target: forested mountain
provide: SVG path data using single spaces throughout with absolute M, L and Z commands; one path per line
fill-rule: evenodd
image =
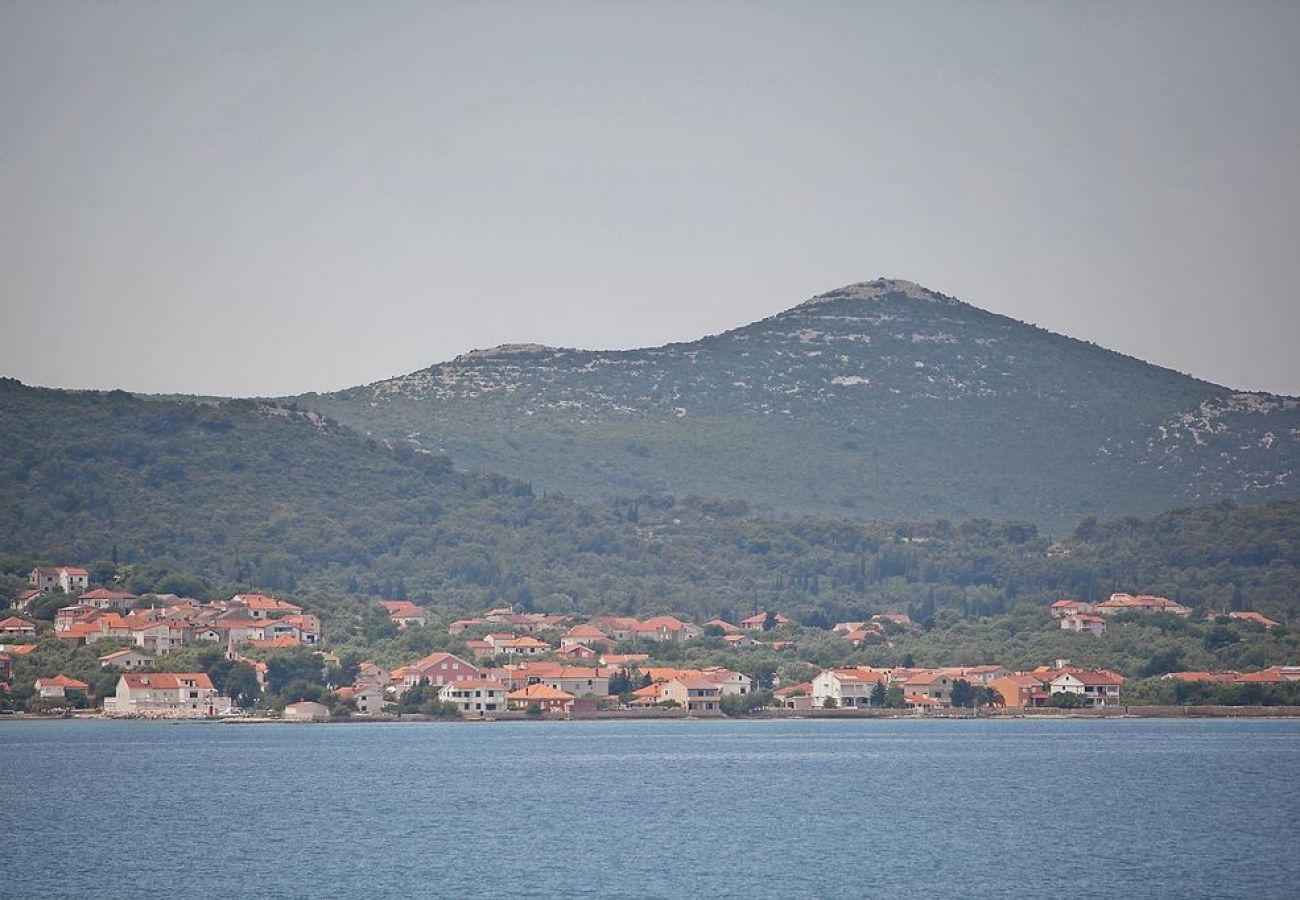
M 596 505 L 543 494 L 516 480 L 457 471 L 446 457 L 370 440 L 313 412 L 248 401 L 205 403 L 142 400 L 123 393 L 55 392 L 0 379 L 0 552 L 35 562 L 84 564 L 109 559 L 153 572 L 202 573 L 214 591 L 229 585 L 278 591 L 318 589 L 359 595 L 402 596 L 475 611 L 499 602 L 556 612 L 679 613 L 696 620 L 776 607 L 810 622 L 842 620 L 873 611 L 909 611 L 922 619 L 943 608 L 974 616 L 1000 612 L 1020 601 L 1043 605 L 1064 594 L 1097 599 L 1114 590 L 1166 593 L 1193 606 L 1252 609 L 1286 620 L 1300 609 L 1300 502 L 1251 507 L 1225 503 L 1143 519 L 1087 520 L 1055 541 L 1027 522 L 981 520 L 890 523 L 756 516 L 740 501 L 642 495 Z
M 1049 528 L 1064 529 L 1086 515 L 1146 514 L 1228 498 L 1252 502 L 1297 496 L 1296 464 L 1300 457 L 1300 400 L 1236 392 L 994 314 L 907 282 L 879 279 L 826 293 L 774 317 L 696 342 L 633 351 L 588 351 L 519 345 L 472 352 L 422 371 L 342 392 L 296 398 L 300 404 L 379 437 L 405 439 L 451 455 L 458 463 L 520 477 L 538 488 L 590 499 L 642 493 L 696 494 L 744 499 L 759 511 L 829 514 L 857 518 L 1023 518 Z

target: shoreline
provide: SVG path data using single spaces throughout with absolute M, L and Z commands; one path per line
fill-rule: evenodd
M 1300 719 L 1300 706 L 1273 707 L 1171 706 L 1113 706 L 1082 710 L 1048 709 L 981 710 L 978 714 L 962 711 L 916 713 L 896 710 L 768 710 L 745 716 L 693 716 L 677 710 L 612 710 L 575 716 L 531 715 L 521 711 L 480 718 L 454 718 L 419 715 L 350 717 L 321 721 L 297 721 L 268 716 L 214 718 L 189 716 L 117 716 L 100 713 L 74 715 L 70 717 L 20 713 L 0 717 L 0 722 L 103 721 L 124 722 L 159 722 L 234 725 L 294 725 L 417 724 L 439 723 L 467 725 L 500 722 L 571 722 L 660 721 L 723 722 L 813 720 L 956 721 L 1162 719 Z

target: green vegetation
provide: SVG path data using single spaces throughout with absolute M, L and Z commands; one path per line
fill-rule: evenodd
M 1222 499 L 1261 500 L 1296 497 L 1300 410 L 1271 397 L 1240 398 L 1223 388 L 904 285 L 879 284 L 867 291 L 839 290 L 763 321 L 694 342 L 650 349 L 610 352 L 527 348 L 473 354 L 376 385 L 296 398 L 298 403 L 373 435 L 404 441 L 410 435 L 462 463 L 526 479 L 540 491 L 559 491 L 591 501 L 642 493 L 738 497 L 762 513 L 867 518 L 1025 519 L 1045 528 L 1066 529 L 1087 514 L 1112 517 Z

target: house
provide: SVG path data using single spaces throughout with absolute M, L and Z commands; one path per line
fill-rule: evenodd
M 560 659 L 577 660 L 591 660 L 597 657 L 596 651 L 582 644 L 571 644 L 561 648 L 556 654 Z
M 1060 618 L 1077 615 L 1089 615 L 1095 613 L 1096 604 L 1084 601 L 1062 598 L 1051 604 L 1049 611 L 1053 617 Z
M 1281 623 L 1268 618 L 1256 612 L 1250 611 L 1232 611 L 1227 613 L 1228 617 L 1234 620 L 1251 622 L 1261 625 L 1266 628 L 1276 628 L 1281 627 Z
M 234 597 L 229 602 L 230 607 L 237 609 L 251 619 L 258 620 L 268 619 L 286 615 L 294 615 L 302 613 L 301 607 L 286 601 L 260 594 L 241 594 Z
M 351 695 L 356 705 L 357 713 L 365 715 L 375 715 L 383 712 L 384 705 L 388 702 L 383 687 L 373 683 L 357 684 L 352 690 Z
M 371 661 L 363 661 L 357 665 L 357 672 L 354 680 L 357 685 L 366 684 L 373 684 L 383 686 L 388 684 L 390 680 L 390 675 L 389 671 Z
M 911 694 L 905 693 L 904 698 L 904 705 L 907 709 L 924 711 L 926 710 L 943 708 L 949 704 L 924 694 Z
M 1274 666 L 1257 672 L 1240 675 L 1235 680 L 1240 683 L 1282 684 L 1291 682 L 1300 681 L 1300 667 L 1294 666 Z
M 609 693 L 609 680 L 610 670 L 575 666 L 563 666 L 558 669 L 538 676 L 540 682 L 558 690 L 571 694 L 577 699 L 589 696 L 606 697 Z
M 127 592 L 113 591 L 103 588 L 96 589 L 84 592 L 77 599 L 77 604 L 84 606 L 90 606 L 100 610 L 113 610 L 123 612 L 127 611 L 135 601 L 139 599 L 136 595 Z
M 40 699 L 65 699 L 67 690 L 85 694 L 88 689 L 88 684 L 61 674 L 51 678 L 38 678 L 35 682 L 35 687 Z
M 495 646 L 499 651 L 509 655 L 518 655 L 531 656 L 544 654 L 550 652 L 552 645 L 530 636 L 524 636 L 498 642 Z
M 812 687 L 812 682 L 803 682 L 773 691 L 774 704 L 786 709 L 801 711 L 805 711 L 813 708 L 813 699 L 811 695 Z
M 1016 673 L 1005 675 L 992 681 L 989 686 L 1001 695 L 1005 708 L 1031 708 L 1045 706 L 1049 695 L 1043 682 L 1032 675 Z
M 743 630 L 734 625 L 722 619 L 715 618 L 706 623 L 703 627 L 707 629 L 711 627 L 722 632 L 724 635 L 735 634 Z
M 425 681 L 435 686 L 480 679 L 480 669 L 448 652 L 435 652 L 408 666 L 409 670 L 403 680 L 406 686 L 410 687 Z
M 1106 620 L 1100 616 L 1088 614 L 1065 615 L 1060 621 L 1062 629 L 1077 632 L 1089 632 L 1095 636 L 1101 636 L 1106 631 Z
M 0 652 L 0 682 L 8 682 L 12 677 L 12 667 L 13 659 L 8 653 Z
M 310 722 L 321 722 L 328 721 L 330 714 L 329 708 L 323 704 L 312 701 L 300 701 L 286 705 L 283 712 L 282 717 L 285 721 Z
M 849 708 L 870 707 L 871 695 L 877 685 L 887 682 L 887 674 L 864 669 L 847 668 L 824 670 L 811 681 L 812 706 L 818 708 Z
M 754 615 L 744 619 L 738 625 L 743 629 L 751 631 L 761 631 L 765 629 L 769 614 L 768 612 L 759 612 Z M 774 617 L 774 627 L 778 627 L 784 625 L 789 624 L 790 620 L 782 614 L 778 613 Z
M 454 704 L 462 714 L 482 716 L 488 713 L 500 712 L 507 708 L 507 688 L 501 683 L 493 679 L 475 678 L 446 684 L 438 694 L 441 701 Z
M 908 615 L 899 613 L 900 614 L 877 614 L 872 616 L 872 622 L 887 622 L 904 627 L 912 625 L 912 621 Z
M 599 662 L 603 665 L 611 667 L 632 668 L 649 660 L 649 654 L 640 653 L 626 654 L 616 654 L 606 653 L 601 655 Z
M 97 618 L 98 610 L 88 605 L 74 604 L 67 606 L 61 607 L 56 611 L 54 619 L 54 628 L 56 632 L 63 632 L 68 630 L 76 623 L 87 623 Z
M 743 673 L 721 668 L 710 668 L 702 671 L 700 675 L 718 686 L 722 696 L 736 695 L 743 696 L 752 692 L 753 682 L 751 678 Z
M 454 636 L 459 634 L 468 629 L 481 626 L 487 623 L 482 619 L 475 618 L 452 621 L 448 628 L 448 634 Z
M 609 637 L 618 642 L 629 640 L 637 636 L 638 628 L 641 624 L 636 618 L 607 616 L 599 616 L 591 619 L 590 624 L 603 632 Z
M 6 638 L 13 637 L 34 637 L 36 633 L 36 624 L 14 616 L 10 616 L 0 621 L 0 637 Z
M 611 644 L 609 637 L 599 629 L 590 624 L 580 624 L 571 628 L 562 636 L 560 644 L 561 648 L 565 648 L 575 645 L 594 645 L 607 646 Z
M 576 699 L 573 695 L 539 682 L 508 693 L 507 699 L 511 708 L 523 709 L 532 706 L 540 708 L 544 712 L 568 712 Z
M 929 671 L 912 675 L 903 682 L 903 688 L 905 696 L 911 695 L 921 697 L 947 705 L 951 703 L 951 692 L 954 678 L 942 671 Z
M 689 677 L 675 678 L 661 685 L 659 695 L 661 701 L 675 701 L 690 714 L 713 715 L 721 715 L 721 691 L 718 685 L 702 677 Z
M 28 610 L 41 595 L 41 592 L 35 589 L 29 589 L 21 592 L 12 599 L 11 606 L 15 611 L 22 612 Z
M 155 662 L 153 658 L 135 649 L 128 648 L 115 651 L 99 657 L 102 668 L 136 669 L 150 666 Z
M 1112 705 L 1119 702 L 1120 688 L 1124 681 L 1122 676 L 1107 670 L 1091 670 L 1072 668 L 1059 674 L 1049 681 L 1049 694 L 1069 693 L 1083 696 L 1088 700 L 1090 706 L 1101 706 Z
M 105 699 L 104 709 L 107 714 L 125 715 L 153 713 L 179 717 L 198 717 L 218 715 L 231 710 L 231 699 L 218 693 L 206 673 L 142 673 L 128 672 L 119 677 L 115 697 Z
M 1190 615 L 1191 609 L 1167 598 L 1148 595 L 1133 596 L 1126 593 L 1113 593 L 1109 599 L 1096 605 L 1096 612 L 1103 615 L 1132 612 L 1148 613 L 1163 612 L 1183 617 Z
M 1011 674 L 1009 669 L 999 664 L 983 664 L 979 665 L 959 668 L 957 672 L 958 676 L 973 684 L 982 685 L 989 685 L 995 680 L 1006 675 Z
M 37 567 L 30 572 L 28 579 L 31 586 L 42 593 L 58 589 L 69 594 L 79 593 L 88 587 L 89 575 L 88 571 L 82 568 L 63 566 L 57 567 Z
M 475 660 L 482 660 L 489 659 L 496 654 L 496 650 L 492 643 L 485 640 L 471 639 L 465 641 L 466 648 Z
M 1171 680 L 1189 683 L 1201 682 L 1218 683 L 1229 683 L 1237 681 L 1240 677 L 1239 673 L 1233 672 L 1185 671 L 1166 673 L 1160 677 L 1165 680 Z
M 399 628 L 416 627 L 424 627 L 428 622 L 428 616 L 425 610 L 408 600 L 387 600 L 380 602 L 388 614 L 391 621 L 397 624 Z
M 670 615 L 653 617 L 637 624 L 636 629 L 636 635 L 642 639 L 660 641 L 683 642 L 691 636 L 687 624 Z

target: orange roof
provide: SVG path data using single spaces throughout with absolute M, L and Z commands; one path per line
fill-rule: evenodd
M 489 678 L 477 678 L 456 682 L 450 682 L 442 686 L 444 690 L 448 688 L 459 690 L 464 690 L 469 689 L 502 691 L 506 691 L 506 686 L 499 681 Z
M 38 678 L 35 683 L 37 688 L 48 687 L 61 687 L 67 689 L 84 690 L 88 688 L 88 684 L 61 674 L 51 678 Z
M 650 654 L 638 653 L 633 654 L 604 654 L 601 658 L 605 665 L 616 666 L 647 661 Z
M 443 662 L 454 662 L 473 671 L 478 671 L 476 667 L 450 653 L 444 652 L 435 652 L 409 665 L 413 668 L 424 671 L 439 665 Z
M 594 626 L 589 624 L 582 624 L 572 627 L 566 634 L 567 637 L 578 638 L 596 638 L 603 639 L 607 637 L 606 634 Z
M 0 622 L 0 628 L 29 628 L 33 629 L 37 626 L 33 623 L 15 616 L 10 616 Z
M 544 684 L 538 683 L 514 691 L 508 694 L 507 699 L 513 701 L 545 700 L 554 701 L 559 700 L 568 701 L 574 699 L 573 695 Z
M 1239 679 L 1238 673 L 1232 672 L 1225 672 L 1219 673 L 1207 671 L 1184 671 L 1180 672 L 1170 672 L 1161 677 L 1166 679 L 1187 682 L 1231 682 Z
M 122 601 L 139 599 L 136 595 L 126 592 L 113 591 L 102 588 L 97 588 L 81 594 L 78 601 L 95 600 L 118 600 Z
M 301 646 L 302 642 L 297 638 L 289 635 L 285 635 L 272 639 L 267 639 L 255 640 L 248 642 L 253 646 L 260 649 L 283 649 Z
M 387 601 L 381 601 L 381 605 L 386 608 L 391 618 L 403 618 L 424 617 L 428 614 L 424 610 L 409 600 L 391 600 Z
M 921 706 L 943 706 L 942 702 L 923 695 L 906 694 L 904 698 L 905 702 L 912 705 Z
M 1256 612 L 1250 611 L 1234 611 L 1227 614 L 1230 618 L 1237 620 L 1252 621 L 1267 627 L 1279 627 L 1281 624 Z
M 240 594 L 235 598 L 244 604 L 249 610 L 274 611 L 288 611 L 301 612 L 302 607 L 276 598 L 258 594 Z
M 106 661 L 132 654 L 146 655 L 134 648 L 124 648 L 99 657 L 100 661 Z
M 530 647 L 550 649 L 550 645 L 540 640 L 530 636 L 523 636 L 515 639 L 509 643 L 516 648 L 521 647 Z
M 182 687 L 182 681 L 193 682 L 192 686 L 201 689 L 212 690 L 213 685 L 207 673 L 157 673 L 153 674 L 135 673 L 126 673 L 120 677 L 125 680 L 128 687 L 132 689 L 150 688 L 167 689 L 178 689 Z
M 943 677 L 950 677 L 942 671 L 930 671 L 915 674 L 905 680 L 905 684 L 912 685 L 926 685 L 931 684 Z

